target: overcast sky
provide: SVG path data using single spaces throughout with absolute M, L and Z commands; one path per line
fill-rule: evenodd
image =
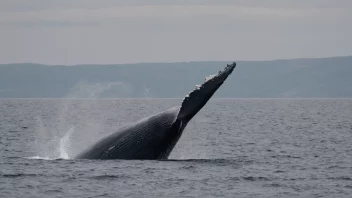
M 155 0 L 151 1 L 143 0 L 101 0 L 0 0 L 0 63 L 10 63 L 27 62 L 49 64 L 63 64 L 67 65 L 84 64 L 130 63 L 141 62 L 165 62 L 223 60 L 229 61 L 236 60 L 264 60 L 309 57 L 324 57 L 352 55 L 352 0 L 346 0 L 230 0 L 204 0 L 200 1 L 180 0 Z

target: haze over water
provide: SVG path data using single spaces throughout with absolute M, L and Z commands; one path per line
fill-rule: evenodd
M 0 197 L 120 197 L 124 196 L 143 197 L 215 196 L 228 197 L 349 197 L 352 192 L 352 169 L 351 165 L 352 147 L 352 125 L 350 119 L 352 115 L 352 99 L 212 99 L 195 117 L 189 124 L 168 161 L 110 160 L 111 161 L 56 159 L 63 156 L 63 148 L 68 156 L 72 157 L 99 138 L 115 131 L 122 126 L 154 113 L 179 105 L 182 99 L 112 99 L 80 100 L 40 99 L 0 99 L 0 150 Z

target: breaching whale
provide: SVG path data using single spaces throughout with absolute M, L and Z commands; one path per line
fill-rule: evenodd
M 121 128 L 116 132 L 102 139 L 86 150 L 76 156 L 75 159 L 138 159 L 142 160 L 145 159 L 150 160 L 167 159 L 172 150 L 181 136 L 183 131 L 188 123 L 195 115 L 207 102 L 232 72 L 236 65 L 235 62 L 226 66 L 224 70 L 220 71 L 218 74 L 212 75 L 206 78 L 204 83 L 188 94 L 184 99 L 181 105 L 143 119 L 133 124 Z

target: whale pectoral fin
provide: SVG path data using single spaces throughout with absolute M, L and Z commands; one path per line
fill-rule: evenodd
M 226 66 L 224 70 L 218 72 L 220 73 L 213 75 L 212 75 L 206 78 L 204 83 L 203 84 L 199 86 L 185 97 L 182 103 L 179 113 L 177 117 L 179 119 L 187 119 L 189 120 L 203 107 L 216 91 L 223 83 L 232 72 L 235 67 L 236 67 L 236 63 L 234 62 L 231 64 Z

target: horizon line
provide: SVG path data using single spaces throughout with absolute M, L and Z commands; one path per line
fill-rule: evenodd
M 307 57 L 287 58 L 270 59 L 266 60 L 202 60 L 182 61 L 173 61 L 175 62 L 169 61 L 163 61 L 157 62 L 159 61 L 153 62 L 137 62 L 117 63 L 107 63 L 103 64 L 99 63 L 90 63 L 70 64 L 46 64 L 42 63 L 24 62 L 1 63 L 0 64 L 0 65 L 4 65 L 25 64 L 43 65 L 50 66 L 80 66 L 101 65 L 107 65 L 105 66 L 112 65 L 128 65 L 149 64 L 170 64 L 181 63 L 212 62 L 241 62 L 265 62 L 282 61 L 303 60 L 322 59 L 341 58 L 345 58 L 352 57 L 352 55 L 342 55 L 340 56 L 335 56 L 315 57 Z
M 152 100 L 156 99 L 156 100 L 160 99 L 165 100 L 169 100 L 184 99 L 184 97 L 182 98 L 136 98 L 138 97 L 132 98 L 71 98 L 67 97 L 55 98 L 49 98 L 44 97 L 40 98 L 1 98 L 0 96 L 0 100 L 9 100 L 13 99 L 20 100 L 35 99 L 54 100 L 62 99 L 65 100 Z M 229 98 L 218 98 L 214 97 L 216 98 L 212 98 L 212 100 L 237 100 L 246 100 L 259 99 L 263 100 L 278 99 L 292 99 L 296 100 L 307 99 L 352 99 L 352 97 L 327 97 L 323 98 L 315 97 L 290 97 L 292 98 L 284 97 L 242 97 L 244 98 L 239 97 Z

